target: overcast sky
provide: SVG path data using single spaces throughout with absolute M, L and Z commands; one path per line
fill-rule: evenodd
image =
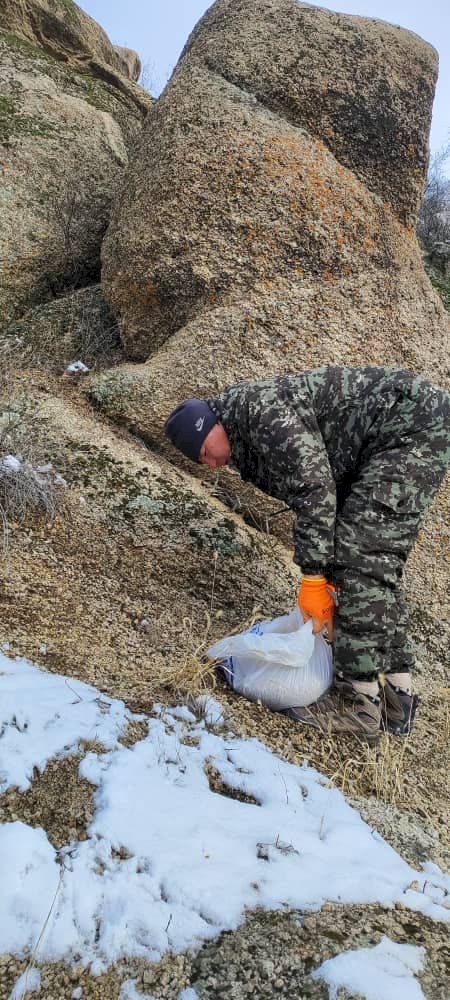
M 125 0 L 78 0 L 80 6 L 100 23 L 114 44 L 124 45 L 137 51 L 152 80 L 152 93 L 156 94 L 165 86 L 189 33 L 210 4 L 204 0 Z M 439 51 L 440 71 L 435 100 L 431 136 L 431 149 L 438 150 L 450 137 L 450 0 L 343 0 L 338 5 L 333 2 L 319 5 L 338 11 L 383 19 L 412 30 L 429 42 Z

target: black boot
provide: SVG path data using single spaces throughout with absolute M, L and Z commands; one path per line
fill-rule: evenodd
M 405 736 L 410 734 L 412 727 L 418 702 L 418 695 L 410 695 L 400 688 L 392 685 L 386 676 L 384 685 L 381 690 L 381 720 L 382 729 L 392 734 Z

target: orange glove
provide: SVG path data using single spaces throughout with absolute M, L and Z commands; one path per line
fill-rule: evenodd
M 305 622 L 312 617 L 314 633 L 320 632 L 326 624 L 329 639 L 333 639 L 333 618 L 335 603 L 332 594 L 337 592 L 333 585 L 327 583 L 326 578 L 322 576 L 316 577 L 303 577 L 298 597 L 298 604 Z

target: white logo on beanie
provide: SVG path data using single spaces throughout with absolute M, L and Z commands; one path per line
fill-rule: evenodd
M 205 417 L 201 417 L 195 422 L 195 427 L 198 432 L 202 431 L 204 425 Z

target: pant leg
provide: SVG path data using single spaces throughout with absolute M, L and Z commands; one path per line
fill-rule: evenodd
M 405 659 L 410 670 L 413 658 L 403 645 L 407 627 L 405 606 L 401 593 L 401 580 L 405 561 L 416 537 L 424 514 L 431 503 L 443 479 L 450 460 L 450 440 L 446 412 L 436 415 L 433 422 L 416 433 L 408 430 L 398 436 L 394 446 L 373 454 L 362 467 L 337 517 L 335 539 L 334 581 L 337 585 L 339 605 L 336 611 L 334 657 L 336 670 L 348 677 L 372 679 L 380 672 L 391 669 L 393 650 Z
M 406 597 L 403 587 L 397 588 L 397 609 L 395 625 L 384 670 L 388 674 L 389 672 L 398 673 L 411 673 L 414 666 L 414 658 L 410 636 L 410 630 L 408 608 Z

